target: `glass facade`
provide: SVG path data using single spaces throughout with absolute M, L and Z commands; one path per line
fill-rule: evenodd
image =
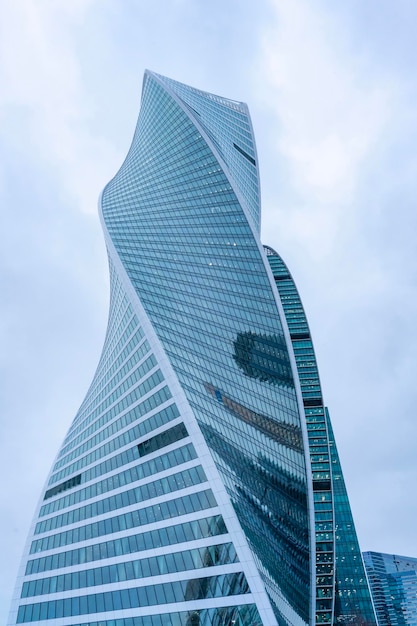
M 378 620 L 379 626 L 417 626 L 417 558 L 374 552 L 366 552 L 363 554 Z
M 258 175 L 250 122 L 245 105 L 199 92 L 164 78 L 147 75 L 144 84 L 141 112 L 131 150 L 122 168 L 102 193 L 102 213 L 107 235 L 163 349 L 214 464 L 253 559 L 253 563 L 276 617 L 283 624 L 291 618 L 306 623 L 310 620 L 311 564 L 311 538 L 309 534 L 309 482 L 302 431 L 303 425 L 289 350 L 273 287 L 265 268 L 265 260 L 257 232 L 260 212 Z M 264 376 L 250 376 L 242 364 L 251 349 L 244 338 L 255 337 L 264 350 L 270 351 L 275 383 Z
M 8 626 L 25 623 L 59 626 L 303 626 L 332 622 L 334 612 L 337 529 L 331 434 L 322 400 L 314 354 L 304 314 L 294 286 L 269 248 L 265 254 L 259 238 L 260 214 L 258 162 L 247 105 L 194 89 L 147 71 L 144 78 L 141 109 L 133 141 L 125 162 L 101 194 L 100 212 L 109 258 L 111 293 L 108 327 L 101 357 L 91 386 L 56 457 L 36 511 L 16 585 Z
M 281 258 L 272 248 L 264 246 L 283 306 L 294 350 L 301 387 L 308 433 L 313 484 L 316 545 L 316 624 L 333 624 L 348 623 L 365 626 L 376 626 L 376 620 L 361 554 L 328 411 L 324 405 L 315 355 L 307 320 L 296 286 L 287 267 Z

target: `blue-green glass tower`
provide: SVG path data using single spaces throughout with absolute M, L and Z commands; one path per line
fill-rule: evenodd
M 374 552 L 366 552 L 363 554 L 378 619 L 379 626 L 417 626 L 417 558 Z
M 329 623 L 339 624 L 344 623 L 366 626 L 376 626 L 376 619 L 364 566 L 356 533 L 328 411 L 324 404 L 313 345 L 307 320 L 298 291 L 287 267 L 281 258 L 272 248 L 264 246 L 283 306 L 294 350 L 301 387 L 308 434 L 313 485 L 316 547 L 316 624 Z
M 133 141 L 125 162 L 100 196 L 100 212 L 109 258 L 111 291 L 109 319 L 103 350 L 94 379 L 53 464 L 34 517 L 14 594 L 8 626 L 25 623 L 55 626 L 302 626 L 332 622 L 336 618 L 334 565 L 337 554 L 337 500 L 330 464 L 331 438 L 322 404 L 317 403 L 317 374 L 303 375 L 297 341 L 306 341 L 292 325 L 275 270 L 261 244 L 258 162 L 247 105 L 194 89 L 150 72 L 145 72 L 141 109 Z M 308 358 L 316 372 L 313 352 Z
M 141 109 L 132 145 L 122 167 L 100 196 L 100 212 L 109 256 L 111 295 L 108 329 L 97 372 L 51 469 L 30 533 L 16 587 L 9 624 L 26 623 L 76 626 L 255 625 L 311 624 L 314 592 L 314 537 L 311 531 L 311 479 L 308 464 L 307 437 L 295 364 L 284 316 L 259 238 L 260 213 L 258 165 L 251 124 L 246 105 L 196 90 L 147 71 L 144 78 Z M 263 376 L 251 376 L 241 367 L 247 337 L 256 337 L 274 369 L 274 383 Z

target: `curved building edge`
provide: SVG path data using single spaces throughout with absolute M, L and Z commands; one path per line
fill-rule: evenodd
M 317 573 L 316 624 L 337 624 L 347 622 L 363 626 L 377 626 L 377 621 L 345 484 L 328 410 L 324 403 L 316 358 L 308 322 L 297 287 L 287 266 L 280 255 L 270 246 L 263 245 L 271 267 L 287 320 L 300 378 L 306 421 L 308 430 L 313 483 L 316 532 L 316 561 Z
M 168 356 L 139 298 L 136 290 L 127 274 L 126 269 L 115 247 L 102 215 L 102 206 L 100 198 L 100 212 L 109 253 L 109 261 L 115 270 L 124 292 L 128 295 L 128 300 L 150 346 L 149 352 L 153 355 L 165 381 L 180 411 L 181 418 L 187 429 L 191 441 L 197 451 L 197 458 L 203 468 L 209 484 L 215 495 L 218 509 L 223 515 L 242 565 L 251 588 L 251 594 L 258 607 L 263 624 L 269 626 L 277 624 L 272 613 L 270 602 L 267 597 L 264 584 L 260 577 L 259 568 L 255 566 L 253 555 L 231 502 L 207 444 L 195 417 L 195 413 L 186 396 Z M 264 256 L 254 223 L 249 211 L 246 207 L 247 203 L 236 186 L 228 168 L 223 160 L 216 147 L 202 127 L 199 131 L 221 167 L 233 190 L 249 226 L 268 277 L 278 314 L 281 320 L 283 332 L 287 340 L 287 348 L 293 374 L 294 385 L 299 411 L 301 416 L 302 399 L 295 362 L 288 331 L 281 303 L 275 290 L 272 274 Z M 50 517 L 46 514 L 45 523 L 39 521 L 40 512 L 45 505 L 46 493 L 54 489 L 53 485 L 58 481 L 51 483 L 51 479 L 70 465 L 61 464 L 62 470 L 58 470 L 57 465 L 61 462 L 59 453 L 48 478 L 46 486 L 37 509 L 30 533 L 20 571 L 13 604 L 10 624 L 16 624 L 17 605 L 22 603 L 18 596 L 22 587 L 26 562 L 32 558 L 31 544 L 37 534 L 46 539 L 51 535 L 50 531 L 42 531 L 38 533 L 36 529 L 46 527 L 51 520 L 59 516 Z M 82 428 L 79 436 L 74 434 L 75 430 L 83 424 L 83 418 L 78 421 L 76 417 L 64 442 L 62 449 L 70 448 L 79 437 L 90 428 L 86 426 Z M 95 384 L 100 376 L 104 378 L 102 369 L 99 375 L 98 370 L 89 391 L 81 407 L 89 407 L 87 399 L 91 399 L 92 404 L 98 396 Z M 34 623 L 47 623 L 51 626 L 63 623 L 62 617 L 51 618 L 49 614 L 36 620 L 20 620 L 19 624 L 28 621 Z M 306 623 L 297 617 L 292 608 L 288 606 L 284 617 L 285 623 L 296 625 Z M 76 478 L 73 472 L 69 472 L 70 479 L 64 481 L 67 494 L 82 492 L 78 484 L 68 485 L 71 478 Z M 110 320 L 103 350 L 103 356 L 109 348 L 111 341 L 115 341 L 116 332 L 109 333 Z M 86 623 L 87 615 L 74 616 L 64 623 L 76 625 Z M 199 600 L 196 604 L 201 606 L 201 612 L 219 605 L 219 601 L 209 603 Z M 64 497 L 61 492 L 56 492 L 46 501 L 52 504 L 57 503 Z M 94 614 L 94 618 L 103 622 L 111 616 L 108 612 Z M 308 498 L 311 503 L 311 480 L 308 473 L 306 479 Z M 177 99 L 177 103 L 196 127 L 195 120 L 181 103 Z M 301 418 L 301 427 L 304 444 L 307 442 L 307 431 Z M 177 603 L 175 607 L 177 611 L 181 609 L 188 610 L 186 604 Z M 314 544 L 314 534 L 310 532 L 310 555 Z M 153 608 L 141 613 L 155 615 L 157 609 Z M 131 610 L 124 609 L 124 614 L 127 618 L 134 615 Z M 76 506 L 69 504 L 69 514 L 74 513 Z M 45 611 L 49 612 L 54 602 L 50 601 Z M 160 427 L 149 434 L 164 432 Z M 310 573 L 314 572 L 311 558 L 310 558 Z M 99 501 L 98 496 L 92 499 L 93 504 Z M 35 581 L 36 577 L 32 574 L 28 580 Z M 52 551 L 48 549 L 46 558 L 52 555 Z M 105 432 L 100 425 L 97 433 Z M 125 491 L 120 487 L 116 495 Z M 311 589 L 314 589 L 314 580 L 311 580 Z M 225 606 L 225 599 L 221 600 L 220 605 Z M 304 458 L 308 448 L 304 445 Z M 81 527 L 78 522 L 74 527 L 76 529 Z M 194 467 L 195 465 L 188 463 L 187 467 Z M 131 154 L 129 150 L 125 163 Z M 53 596 L 46 594 L 46 600 Z M 115 419 L 111 418 L 111 423 L 115 423 Z M 311 517 L 311 506 L 308 513 Z M 103 426 L 108 423 L 104 419 Z M 284 602 L 281 607 L 285 611 Z M 92 545 L 98 545 L 96 540 Z M 91 449 L 98 450 L 97 446 Z M 91 427 L 95 424 L 91 421 Z M 69 452 L 68 457 L 73 453 Z M 279 590 L 275 590 L 279 595 Z

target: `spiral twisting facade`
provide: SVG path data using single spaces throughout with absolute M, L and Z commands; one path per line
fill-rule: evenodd
M 260 208 L 257 156 L 247 105 L 197 90 L 146 71 L 139 119 L 128 157 L 100 197 L 100 211 L 109 258 L 111 294 L 108 329 L 96 375 L 57 456 L 37 510 L 18 579 L 9 623 L 48 624 L 52 626 L 302 626 L 325 622 L 333 615 L 334 579 L 330 583 L 331 609 L 317 614 L 315 512 L 307 430 L 302 391 L 287 322 L 269 264 L 259 238 Z M 330 561 L 334 564 L 333 529 Z

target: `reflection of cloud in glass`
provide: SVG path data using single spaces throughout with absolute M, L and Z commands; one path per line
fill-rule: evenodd
M 232 399 L 224 394 L 209 383 L 205 383 L 205 390 L 209 393 L 225 406 L 234 415 L 245 422 L 250 424 L 273 440 L 299 452 L 303 452 L 303 444 L 301 428 L 283 422 L 279 422 L 267 416 L 257 413 Z
M 308 584 L 308 576 L 306 567 L 309 557 L 308 521 L 306 509 L 306 496 L 304 483 L 289 471 L 262 454 L 258 454 L 255 462 L 236 445 L 231 434 L 221 434 L 214 428 L 206 424 L 199 424 L 212 450 L 218 457 L 228 476 L 226 485 L 233 504 L 238 514 L 250 545 L 260 557 L 262 564 L 261 569 L 268 572 L 273 579 L 280 580 L 282 590 L 300 604 L 305 600 L 305 589 Z M 213 386 L 206 385 L 206 389 L 215 390 Z
M 265 335 L 249 332 L 239 332 L 234 343 L 234 352 L 233 357 L 236 363 L 246 375 L 263 381 L 284 386 L 294 387 L 294 385 L 290 361 L 284 336 L 272 335 Z

